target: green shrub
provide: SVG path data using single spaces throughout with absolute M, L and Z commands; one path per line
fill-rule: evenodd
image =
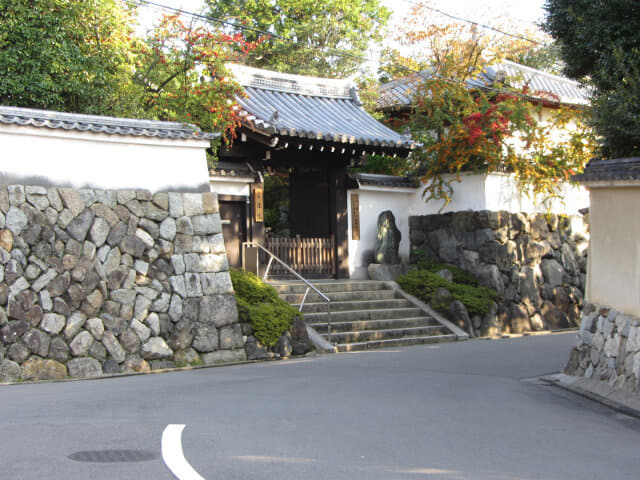
M 264 344 L 271 347 L 275 344 L 282 334 L 289 330 L 298 312 L 295 308 L 285 302 L 281 301 L 280 303 L 263 303 L 249 306 L 249 314 L 255 337 Z
M 459 271 L 464 273 L 463 282 L 457 280 L 456 275 L 448 264 L 439 264 L 438 268 L 433 271 L 429 269 L 420 269 L 411 271 L 397 279 L 398 284 L 407 292 L 425 302 L 430 303 L 432 295 L 438 288 L 445 288 L 450 291 L 454 299 L 463 303 L 471 316 L 476 315 L 484 316 L 488 313 L 492 305 L 498 298 L 497 292 L 484 286 L 477 286 L 477 280 L 469 274 L 455 267 Z M 446 268 L 454 273 L 454 281 L 450 282 L 434 272 Z M 437 309 L 443 309 L 444 305 L 433 305 Z M 474 285 L 470 283 L 469 278 L 473 280 Z
M 419 270 L 426 270 L 435 273 L 441 270 L 446 269 L 450 271 L 454 278 L 454 283 L 460 283 L 472 286 L 478 286 L 478 281 L 474 276 L 454 265 L 434 261 L 425 251 L 417 250 L 411 251 L 411 263 L 415 264 Z
M 275 289 L 264 282 L 253 273 L 236 269 L 230 269 L 231 280 L 236 293 L 236 297 L 241 299 L 252 305 L 265 302 L 273 302 L 280 300 Z
M 236 299 L 240 321 L 251 323 L 256 339 L 268 346 L 273 346 L 281 335 L 288 331 L 297 315 L 301 315 L 294 307 L 279 298 L 275 289 L 258 278 L 255 274 L 231 268 L 230 273 L 233 286 L 236 293 Z

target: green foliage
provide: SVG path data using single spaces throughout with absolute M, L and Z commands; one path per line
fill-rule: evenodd
M 349 172 L 381 174 L 386 175 L 405 175 L 405 159 L 396 158 L 380 155 L 367 155 L 362 166 L 348 168 Z
M 453 275 L 455 283 L 459 283 L 475 287 L 478 286 L 478 281 L 474 276 L 454 265 L 433 261 L 424 251 L 418 250 L 411 251 L 411 263 L 415 264 L 419 270 L 425 270 L 434 273 L 444 269 L 449 270 Z
M 273 346 L 281 335 L 290 329 L 297 315 L 301 315 L 295 308 L 279 298 L 275 289 L 265 283 L 252 273 L 231 268 L 230 273 L 232 282 L 236 295 L 239 317 L 241 322 L 250 322 L 254 331 L 254 337 L 267 346 Z
M 230 35 L 215 29 L 183 22 L 178 15 L 165 16 L 144 41 L 135 42 L 132 47 L 136 55 L 134 82 L 136 89 L 131 95 L 135 116 L 197 124 L 205 131 L 220 131 L 226 134 L 226 141 L 234 137 L 234 128 L 239 125 L 239 118 L 233 99 L 242 93 L 241 85 L 232 80 L 225 64 L 230 61 L 238 61 L 255 48 L 256 44 L 245 41 L 242 34 Z
M 130 89 L 133 61 L 130 48 L 131 20 L 132 10 L 117 0 L 86 0 L 82 1 L 66 0 L 0 0 L 0 104 L 86 113 L 118 112 L 121 107 L 121 95 Z
M 230 269 L 231 280 L 237 297 L 246 302 L 250 305 L 254 305 L 260 303 L 275 303 L 280 300 L 276 291 L 273 287 L 264 282 L 253 273 L 236 269 Z
M 255 337 L 264 344 L 271 347 L 276 343 L 280 336 L 290 329 L 298 311 L 290 305 L 284 302 L 273 303 L 262 303 L 249 306 L 249 314 Z
M 433 263 L 424 265 L 429 268 L 413 270 L 398 278 L 397 282 L 405 291 L 427 303 L 431 303 L 432 296 L 438 288 L 444 288 L 450 291 L 454 299 L 463 303 L 471 316 L 476 315 L 485 316 L 490 310 L 492 305 L 498 298 L 497 292 L 486 287 L 477 285 L 477 280 L 473 278 L 466 272 L 462 275 L 460 270 L 448 265 Z M 434 272 L 447 267 L 454 275 L 454 281 L 450 282 Z M 434 308 L 441 310 L 446 309 L 449 305 L 433 305 Z
M 544 27 L 556 40 L 560 46 L 562 57 L 566 64 L 565 72 L 569 76 L 585 82 L 593 88 L 592 95 L 591 123 L 601 138 L 602 154 L 609 156 L 625 157 L 638 154 L 640 146 L 640 84 L 638 80 L 640 60 L 640 3 L 632 0 L 608 1 L 574 0 L 546 0 L 547 17 Z
M 230 76 L 225 66 L 228 61 L 238 61 L 255 47 L 254 43 L 246 42 L 241 34 L 229 35 L 219 30 L 186 24 L 177 16 L 165 16 L 145 39 L 137 38 L 133 31 L 135 9 L 118 0 L 34 0 L 30 1 L 0 0 L 0 104 L 75 112 L 194 123 L 206 131 L 222 131 L 226 140 L 232 140 L 234 128 L 240 123 L 233 99 L 243 90 Z
M 460 173 L 469 171 L 478 173 L 508 171 L 513 172 L 523 193 L 544 199 L 560 197 L 559 185 L 581 170 L 593 151 L 593 138 L 590 131 L 581 120 L 582 113 L 559 105 L 541 122 L 542 105 L 531 104 L 530 96 L 545 96 L 544 92 L 531 92 L 526 85 L 519 91 L 499 84 L 500 92 L 468 88 L 466 82 L 478 73 L 458 75 L 458 64 L 452 59 L 440 66 L 438 74 L 424 79 L 417 89 L 416 102 L 410 125 L 422 147 L 416 150 L 412 158 L 416 169 L 422 172 L 422 179 L 427 185 L 424 194 L 427 200 L 442 200 L 447 204 L 451 199 L 454 182 L 460 181 Z M 461 83 L 450 82 L 446 78 L 457 78 Z
M 381 28 L 386 24 L 391 12 L 381 5 L 380 0 L 362 0 L 355 2 L 347 0 L 327 0 L 320 2 L 313 0 L 207 0 L 211 15 L 241 25 L 277 35 L 296 42 L 296 44 L 273 37 L 267 37 L 246 63 L 254 66 L 265 67 L 279 71 L 320 76 L 344 76 L 354 73 L 364 61 L 358 56 L 364 56 L 370 43 L 381 38 Z M 263 34 L 246 32 L 247 38 L 251 41 L 260 40 Z M 336 55 L 331 49 L 338 49 L 351 55 Z
M 287 171 L 272 171 L 272 174 L 265 174 L 264 179 L 264 204 L 265 226 L 271 234 L 282 236 L 289 236 L 289 230 L 288 219 L 284 218 L 281 219 L 281 212 L 286 213 L 290 211 L 290 198 L 289 175 Z

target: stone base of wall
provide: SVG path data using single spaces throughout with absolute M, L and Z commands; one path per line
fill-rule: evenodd
M 608 382 L 610 386 L 624 389 L 634 392 L 640 392 L 640 318 L 619 312 L 614 309 L 607 307 L 585 302 L 581 323 L 576 345 L 571 352 L 564 372 L 570 375 L 594 379 Z
M 229 275 L 216 194 L 160 193 L 153 195 L 147 191 L 116 191 L 0 185 L 0 381 L 54 379 L 68 377 L 90 377 L 123 372 L 137 372 L 193 364 L 226 362 L 246 359 L 244 339 Z
M 457 266 L 475 275 L 481 284 L 496 290 L 500 297 L 499 303 L 489 315 L 472 319 L 474 326 L 481 335 L 485 336 L 574 327 L 578 325 L 584 292 L 588 241 L 587 227 L 582 218 L 551 214 L 534 214 L 485 211 L 464 211 L 444 214 L 409 217 L 411 251 L 422 251 L 435 260 Z

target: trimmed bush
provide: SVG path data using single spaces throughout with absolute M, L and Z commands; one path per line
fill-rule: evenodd
M 397 283 L 408 293 L 427 303 L 431 303 L 432 296 L 438 288 L 444 288 L 450 291 L 454 299 L 463 303 L 471 316 L 476 315 L 484 316 L 489 312 L 492 305 L 498 298 L 497 292 L 484 286 L 477 286 L 477 280 L 466 272 L 459 270 L 465 274 L 462 278 L 464 282 L 457 281 L 456 276 L 451 267 L 445 264 L 438 264 L 437 268 L 432 266 L 428 269 L 420 269 L 411 271 L 397 279 Z M 444 268 L 449 269 L 454 275 L 454 281 L 450 282 L 436 273 L 434 273 Z M 431 305 L 438 310 L 444 310 L 448 305 Z M 472 279 L 476 286 L 470 284 L 468 277 Z
M 275 289 L 261 280 L 253 273 L 234 269 L 230 269 L 230 274 L 233 286 L 236 293 L 236 299 L 240 321 L 251 323 L 255 338 L 265 345 L 271 347 L 276 343 L 280 336 L 290 329 L 297 315 L 303 315 L 289 304 L 279 298 Z
M 435 273 L 441 270 L 446 269 L 450 271 L 454 278 L 454 283 L 458 283 L 478 287 L 478 281 L 474 276 L 454 265 L 437 262 L 431 259 L 426 252 L 418 250 L 411 252 L 411 263 L 415 264 L 419 270 L 424 270 Z

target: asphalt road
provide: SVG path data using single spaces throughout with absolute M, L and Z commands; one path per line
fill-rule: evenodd
M 559 371 L 569 352 L 575 333 L 425 346 L 170 373 L 88 381 L 0 386 L 0 479 L 174 479 L 162 456 L 161 437 L 169 424 L 185 425 L 181 443 L 186 460 L 206 480 L 311 479 L 518 479 L 637 479 L 640 471 L 640 422 L 559 389 L 526 379 Z M 113 450 L 132 450 L 117 461 L 100 462 L 95 460 L 116 460 Z

